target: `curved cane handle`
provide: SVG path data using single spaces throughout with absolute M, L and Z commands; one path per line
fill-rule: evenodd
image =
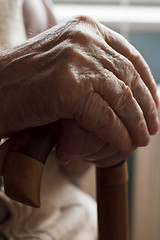
M 4 174 L 4 186 L 7 195 L 13 199 L 25 204 L 36 207 L 40 207 L 40 186 L 43 168 L 46 158 L 56 142 L 58 140 L 49 126 L 44 126 L 46 127 L 32 129 L 32 133 L 27 139 L 24 144 L 23 141 L 19 148 L 19 143 L 12 146 L 12 152 L 9 153 L 6 164 Z M 127 187 L 128 175 L 126 162 L 125 162 L 117 166 L 109 168 L 97 168 L 97 193 L 98 215 L 99 240 L 129 240 L 128 221 L 128 189 Z M 20 136 L 23 136 L 21 132 Z
M 4 172 L 4 185 L 5 193 L 12 199 L 27 205 L 34 207 L 40 207 L 40 191 L 41 181 L 44 165 L 47 158 L 51 150 L 56 143 L 57 142 L 57 138 L 50 126 L 46 125 L 48 126 L 39 127 L 25 130 L 18 133 L 13 140 L 10 151 L 7 157 Z

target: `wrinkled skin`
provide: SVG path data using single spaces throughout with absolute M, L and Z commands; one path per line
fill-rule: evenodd
M 59 142 L 56 150 L 59 161 L 65 163 L 71 160 L 73 156 L 80 156 L 84 159 L 102 167 L 116 164 L 123 160 L 123 158 L 129 156 L 137 146 L 146 146 L 149 142 L 149 136 L 157 132 L 159 124 L 157 117 L 158 98 L 156 91 L 156 85 L 148 66 L 138 51 L 132 46 L 119 34 L 107 28 L 89 17 L 80 16 L 64 23 L 56 26 L 37 36 L 29 40 L 23 44 L 3 53 L 0 57 L 0 77 L 1 81 L 0 90 L 0 107 L 1 111 L 0 120 L 1 126 L 0 133 L 0 137 L 8 137 L 19 130 L 31 127 L 49 124 L 53 127 L 53 122 L 58 121 L 59 135 Z M 0 154 L 1 158 L 4 159 L 10 142 L 8 142 L 1 147 Z

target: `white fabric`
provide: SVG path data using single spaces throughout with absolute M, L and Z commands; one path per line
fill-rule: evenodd
M 76 187 L 71 184 L 61 173 L 58 168 L 57 161 L 53 153 L 52 152 L 45 168 L 42 184 L 41 201 L 41 209 L 35 209 L 18 203 L 11 200 L 5 195 L 3 191 L 0 192 L 0 199 L 9 211 L 11 216 L 8 220 L 0 224 L 0 231 L 7 236 L 9 240 L 60 240 L 97 240 L 96 202 Z M 26 39 L 22 15 L 22 6 L 23 0 L 0 0 L 0 51 L 6 48 L 13 46 L 22 42 Z
M 0 0 L 0 50 L 2 50 L 20 43 L 25 40 L 26 37 L 24 25 L 22 15 L 22 8 L 23 0 Z
M 41 201 L 41 209 L 35 209 L 18 203 L 13 201 L 6 197 L 3 192 L 0 193 L 0 197 L 4 202 L 9 210 L 11 214 L 9 220 L 0 225 L 0 232 L 3 232 L 10 240 L 14 240 L 18 239 L 23 240 L 25 239 L 30 240 L 32 239 L 43 240 L 97 240 L 97 228 L 96 205 L 95 201 L 76 187 L 71 184 L 61 173 L 58 167 L 57 162 L 52 152 L 52 154 L 47 161 L 44 172 L 42 184 Z

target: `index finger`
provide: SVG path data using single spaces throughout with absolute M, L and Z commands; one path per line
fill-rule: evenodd
M 104 36 L 106 42 L 114 49 L 119 53 L 126 57 L 127 59 L 131 61 L 137 71 L 140 75 L 143 81 L 146 85 L 151 93 L 157 107 L 158 107 L 159 101 L 157 93 L 157 90 L 155 81 L 148 65 L 142 56 L 139 52 L 139 51 L 134 48 L 123 36 L 116 32 L 100 24 L 100 27 L 103 32 L 103 36 Z

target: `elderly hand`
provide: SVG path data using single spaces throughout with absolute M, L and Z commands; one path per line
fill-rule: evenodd
M 47 124 L 62 119 L 74 119 L 75 130 L 70 129 L 71 135 L 79 129 L 85 132 L 91 132 L 93 141 L 96 137 L 101 142 L 100 147 L 96 147 L 97 152 L 103 147 L 105 153 L 108 151 L 125 156 L 132 152 L 135 146 L 143 146 L 148 144 L 149 140 L 149 135 L 157 132 L 159 124 L 157 117 L 156 104 L 158 107 L 158 100 L 155 83 L 148 66 L 138 51 L 131 45 L 119 34 L 107 28 L 89 17 L 80 16 L 62 24 L 52 28 L 45 32 L 29 40 L 23 44 L 3 53 L 0 57 L 0 107 L 1 111 L 0 120 L 0 137 L 10 136 L 13 133 L 25 128 Z M 64 140 L 67 129 L 64 123 L 62 125 L 62 134 L 59 143 L 59 147 L 58 154 L 60 161 L 63 161 L 66 149 Z M 78 141 L 79 135 L 72 136 L 72 143 Z M 91 148 L 89 155 L 95 154 L 95 149 Z M 120 161 L 121 157 L 116 161 Z

